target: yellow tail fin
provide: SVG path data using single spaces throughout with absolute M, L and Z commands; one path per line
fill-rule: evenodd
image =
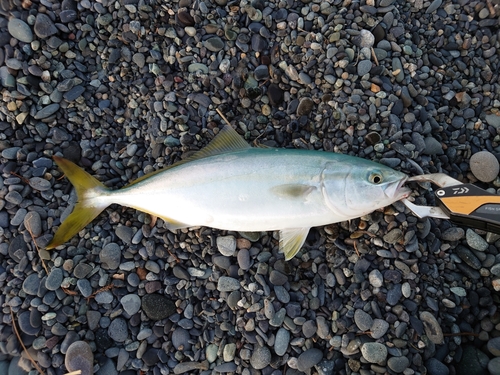
M 109 190 L 100 182 L 71 161 L 54 155 L 53 159 L 73 185 L 76 190 L 78 201 L 73 211 L 64 221 L 59 227 L 50 243 L 46 247 L 46 249 L 52 249 L 66 242 L 81 230 L 103 211 L 109 204 L 102 200 L 96 200 L 97 197 L 105 195 Z

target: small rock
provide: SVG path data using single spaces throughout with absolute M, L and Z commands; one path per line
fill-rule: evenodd
M 420 319 L 424 325 L 425 332 L 428 337 L 434 344 L 439 345 L 443 344 L 444 338 L 441 326 L 433 314 L 427 311 L 420 312 Z
M 50 18 L 46 14 L 42 13 L 38 13 L 35 20 L 34 29 L 35 33 L 40 39 L 44 39 L 49 37 L 52 35 L 56 34 L 58 30 Z
M 119 245 L 115 243 L 108 243 L 104 247 L 99 254 L 100 259 L 102 268 L 107 269 L 114 270 L 112 269 L 117 269 L 120 264 L 121 260 L 121 250 Z
M 375 287 L 379 288 L 380 287 L 383 285 L 383 277 L 381 273 L 378 269 L 374 269 L 376 270 L 372 270 L 369 274 L 369 281 L 372 286 Z
M 255 370 L 259 370 L 263 369 L 268 366 L 271 362 L 271 354 L 270 350 L 266 347 L 265 346 L 263 347 L 258 347 L 254 350 L 250 359 L 250 364 Z
M 225 256 L 232 256 L 235 254 L 236 248 L 236 240 L 234 236 L 219 236 L 216 241 L 218 249 L 221 254 Z
M 491 339 L 490 339 L 487 344 L 487 348 L 490 353 L 494 356 L 496 357 L 500 357 L 500 337 L 496 337 Z
M 120 301 L 126 313 L 130 316 L 134 315 L 135 314 L 140 310 L 141 306 L 141 301 L 140 297 L 136 294 L 130 294 L 123 296 Z
M 471 229 L 467 229 L 466 234 L 466 240 L 468 245 L 473 249 L 483 252 L 488 249 L 488 244 L 485 239 L 484 240 L 481 236 Z
M 311 98 L 307 97 L 303 97 L 300 101 L 298 106 L 297 109 L 297 115 L 299 116 L 308 115 L 313 110 L 314 106 L 314 102 Z
M 285 354 L 289 344 L 290 340 L 290 332 L 286 329 L 282 327 L 277 330 L 275 339 L 274 348 L 276 355 L 281 356 Z
M 217 288 L 218 291 L 225 292 L 229 292 L 239 290 L 240 286 L 240 284 L 238 280 L 234 278 L 225 276 L 221 276 L 218 281 Z
M 45 287 L 49 290 L 54 291 L 58 289 L 61 285 L 63 278 L 63 273 L 62 269 L 58 268 L 53 268 L 50 272 L 45 282 Z
M 305 372 L 310 369 L 314 366 L 318 364 L 323 358 L 323 352 L 319 349 L 315 348 L 311 348 L 300 354 L 297 360 L 297 367 L 300 371 Z
M 442 144 L 437 140 L 433 137 L 429 136 L 424 139 L 425 147 L 424 151 L 423 149 L 423 154 L 430 155 L 438 155 L 443 154 L 443 151 Z
M 491 153 L 487 151 L 481 151 L 474 154 L 470 159 L 470 167 L 471 171 L 478 180 L 485 182 L 490 182 L 494 180 L 498 176 L 500 169 L 500 165 L 498 159 Z
M 33 34 L 31 28 L 23 21 L 19 19 L 15 18 L 11 18 L 8 23 L 8 30 L 11 35 L 15 38 L 22 42 L 27 43 L 31 43 L 33 40 Z
M 387 321 L 380 319 L 374 319 L 370 331 L 371 331 L 371 335 L 373 339 L 378 339 L 384 336 L 387 331 L 389 328 L 389 324 Z
M 357 73 L 359 76 L 363 76 L 368 73 L 369 73 L 372 67 L 372 62 L 369 60 L 360 60 L 357 66 Z
M 221 38 L 217 37 L 213 37 L 206 39 L 203 43 L 203 45 L 209 50 L 213 52 L 217 52 L 223 49 L 224 47 L 224 43 Z
M 429 375 L 448 375 L 449 373 L 449 368 L 444 364 L 442 362 L 435 358 L 431 358 L 426 361 L 426 366 L 429 373 Z
M 146 294 L 142 299 L 142 309 L 149 319 L 154 320 L 161 320 L 166 318 L 170 316 L 176 312 L 176 308 L 175 304 L 166 297 L 162 295 L 158 294 Z
M 373 320 L 371 316 L 367 313 L 361 309 L 357 309 L 354 314 L 354 321 L 357 326 L 361 331 L 365 331 L 369 330 L 372 326 L 373 324 Z
M 387 362 L 387 366 L 393 371 L 396 373 L 402 373 L 409 367 L 410 363 L 408 358 L 404 356 L 399 356 L 401 357 L 393 357 L 389 358 Z
M 388 354 L 386 346 L 380 343 L 373 342 L 369 342 L 364 344 L 361 348 L 361 352 L 364 358 L 370 363 L 379 363 L 384 362 Z
M 67 372 L 71 372 L 80 370 L 81 374 L 90 375 L 94 374 L 93 366 L 94 358 L 90 345 L 83 341 L 74 341 L 68 348 L 66 352 L 65 359 L 65 365 Z
M 127 339 L 128 335 L 128 326 L 126 320 L 121 318 L 117 318 L 113 320 L 108 328 L 108 333 L 109 337 L 115 341 L 120 343 L 125 341 Z

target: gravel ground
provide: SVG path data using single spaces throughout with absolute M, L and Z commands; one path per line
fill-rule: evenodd
M 359 219 L 312 230 L 303 250 L 288 263 L 277 250 L 277 233 L 241 233 L 202 228 L 169 232 L 161 221 L 135 210 L 112 206 L 59 251 L 42 251 L 77 198 L 50 158 L 54 153 L 74 161 L 110 186 L 120 187 L 144 174 L 172 163 L 207 144 L 224 123 L 215 110 L 219 108 L 246 139 L 271 146 L 316 149 L 350 154 L 381 162 L 410 175 L 440 172 L 498 193 L 498 158 L 500 154 L 499 1 L 307 0 L 236 1 L 80 0 L 0 0 L 0 375 L 36 374 L 29 355 L 46 374 L 60 374 L 79 369 L 85 374 L 178 374 L 182 373 L 293 374 L 500 374 L 500 236 L 455 226 L 442 219 L 418 219 L 400 203 Z M 415 185 L 417 204 L 434 204 L 432 192 Z M 21 334 L 25 351 L 14 333 L 14 321 Z

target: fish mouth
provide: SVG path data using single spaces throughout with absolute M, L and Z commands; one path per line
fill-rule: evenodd
M 411 189 L 408 188 L 403 185 L 408 181 L 408 177 L 405 177 L 400 180 L 394 182 L 389 185 L 385 191 L 386 195 L 389 197 L 393 198 L 395 201 L 406 198 L 411 194 Z

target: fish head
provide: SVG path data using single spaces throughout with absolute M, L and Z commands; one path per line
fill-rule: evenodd
M 337 214 L 346 218 L 346 220 L 362 216 L 372 212 L 377 209 L 387 206 L 401 199 L 405 198 L 410 195 L 411 190 L 403 186 L 408 178 L 405 174 L 380 164 L 362 159 L 358 160 L 354 163 L 342 163 L 342 166 L 337 165 L 333 166 L 335 170 L 331 169 L 330 173 L 325 173 L 324 186 L 327 205 Z

